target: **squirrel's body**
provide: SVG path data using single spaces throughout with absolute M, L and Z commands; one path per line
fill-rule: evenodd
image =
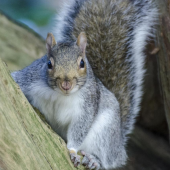
M 79 163 L 79 157 L 76 153 L 81 150 L 84 157 L 82 163 L 90 168 L 110 169 L 119 167 L 125 164 L 127 157 L 125 147 L 127 136 L 133 128 L 134 119 L 138 113 L 141 94 L 141 87 L 144 71 L 143 67 L 144 59 L 143 51 L 147 40 L 151 33 L 157 13 L 155 6 L 148 0 L 79 0 L 77 1 L 73 0 L 69 4 L 61 9 L 61 13 L 58 17 L 58 23 L 55 29 L 57 44 L 52 34 L 49 34 L 46 41 L 47 55 L 37 60 L 27 67 L 22 70 L 12 73 L 13 78 L 19 85 L 31 104 L 42 112 L 49 123 L 56 132 L 67 142 L 67 146 L 70 151 L 71 158 L 76 167 Z M 79 34 L 83 30 L 87 36 L 87 40 L 84 33 Z M 86 50 L 86 41 L 88 40 L 88 45 Z M 77 43 L 75 44 L 76 37 L 78 37 Z
M 144 55 L 144 50 L 146 43 L 150 36 L 152 36 L 153 26 L 157 17 L 157 10 L 152 0 L 82 0 L 76 1 L 72 0 L 70 5 L 66 5 L 61 11 L 61 15 L 57 16 L 57 25 L 54 31 L 55 35 L 57 41 L 72 41 L 82 30 L 87 34 L 88 44 L 86 53 L 90 64 L 93 69 L 94 73 L 102 82 L 106 87 L 114 93 L 119 102 L 121 111 L 123 128 L 124 141 L 126 142 L 126 134 L 130 133 L 133 127 L 135 117 L 139 110 L 140 99 L 142 94 L 141 90 L 141 86 L 144 74 L 144 70 L 143 67 L 145 58 Z
M 123 144 L 121 131 L 120 116 L 119 104 L 114 95 L 108 90 L 103 85 L 93 74 L 92 70 L 87 60 L 87 75 L 89 78 L 85 83 L 81 89 L 72 94 L 68 96 L 63 95 L 60 91 L 55 91 L 49 87 L 46 72 L 43 71 L 47 69 L 47 64 L 48 60 L 46 55 L 40 59 L 37 60 L 27 67 L 22 70 L 12 73 L 13 78 L 20 86 L 25 95 L 31 104 L 40 110 L 41 113 L 43 113 L 47 120 L 55 131 L 67 142 L 68 149 L 76 151 L 76 152 L 82 150 L 91 155 L 95 155 L 94 162 L 96 159 L 104 157 L 102 164 L 107 169 L 111 167 L 115 167 L 123 165 L 127 158 L 125 150 L 125 146 Z M 72 127 L 72 133 L 67 133 L 70 129 L 68 129 Z M 75 139 L 80 137 L 80 133 L 82 138 L 83 139 Z M 81 142 L 79 143 L 73 143 L 73 141 Z M 97 141 L 97 147 L 96 144 L 94 141 Z M 106 140 L 110 138 L 111 140 Z M 105 141 L 103 142 L 104 137 Z

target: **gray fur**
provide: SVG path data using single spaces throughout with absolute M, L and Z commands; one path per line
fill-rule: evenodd
M 139 1 L 141 0 L 72 0 L 70 4 L 64 7 L 58 20 L 58 24 L 55 28 L 57 41 L 70 42 L 74 42 L 81 31 L 85 31 L 87 36 L 88 43 L 87 52 L 87 58 L 85 58 L 85 63 L 87 67 L 86 75 L 82 77 L 76 77 L 78 81 L 81 78 L 82 84 L 74 92 L 67 96 L 62 94 L 56 84 L 57 77 L 54 76 L 56 72 L 60 75 L 60 70 L 67 68 L 68 72 L 71 70 L 70 76 L 75 77 L 77 64 L 75 64 L 80 52 L 77 46 L 70 46 L 66 48 L 56 45 L 53 49 L 53 53 L 55 64 L 55 68 L 49 77 L 47 65 L 48 59 L 52 56 L 45 56 L 34 62 L 29 66 L 22 70 L 12 73 L 12 76 L 19 85 L 31 104 L 40 110 L 54 130 L 67 142 L 68 149 L 75 151 L 75 155 L 71 154 L 71 158 L 76 166 L 79 164 L 79 158 L 76 154 L 79 150 L 84 153 L 83 164 L 91 169 L 111 169 L 120 167 L 126 163 L 127 157 L 125 147 L 127 135 L 133 130 L 134 120 L 138 113 L 141 95 L 141 86 L 144 73 L 143 64 L 144 66 L 144 56 L 143 52 L 148 36 L 152 35 L 152 27 L 157 16 L 157 11 L 153 3 L 147 0 Z M 67 74 L 66 69 L 61 74 Z M 48 80 L 54 80 L 51 85 Z M 58 54 L 58 49 L 62 52 Z
M 142 93 L 142 83 L 144 75 L 144 61 L 145 59 L 144 50 L 148 39 L 154 35 L 154 26 L 158 17 L 158 12 L 155 3 L 151 0 L 78 0 L 73 2 L 69 6 L 65 6 L 61 17 L 59 14 L 56 19 L 60 21 L 59 28 L 56 24 L 54 32 L 57 40 L 63 39 L 68 41 L 76 38 L 81 31 L 86 32 L 88 42 L 87 51 L 87 57 L 95 75 L 97 76 L 108 89 L 114 93 L 120 105 L 122 131 L 124 143 L 128 140 L 127 135 L 132 131 L 135 120 L 140 108 L 140 104 Z
M 97 165 L 101 166 L 97 168 L 104 168 L 106 169 L 114 167 L 120 166 L 125 163 L 126 158 L 126 154 L 125 149 L 122 143 L 121 135 L 120 120 L 120 116 L 119 105 L 115 97 L 111 92 L 106 89 L 98 79 L 94 77 L 93 73 L 88 61 L 86 61 L 87 67 L 87 78 L 86 82 L 83 87 L 76 92 L 70 95 L 71 100 L 76 100 L 76 98 L 80 101 L 78 105 L 82 107 L 75 110 L 73 105 L 73 108 L 68 108 L 70 117 L 68 121 L 64 119 L 63 121 L 58 119 L 58 112 L 55 106 L 59 106 L 57 102 L 65 102 L 65 100 L 69 96 L 63 96 L 64 100 L 60 100 L 58 92 L 54 90 L 48 85 L 47 80 L 47 56 L 42 57 L 44 58 L 39 59 L 34 62 L 29 66 L 22 70 L 15 72 L 11 74 L 14 79 L 20 86 L 22 90 L 32 105 L 37 108 L 44 114 L 46 118 L 49 123 L 58 134 L 62 136 L 67 143 L 68 149 L 73 149 L 77 151 L 82 150 L 88 154 L 94 157 Z M 78 113 L 74 112 L 78 111 Z

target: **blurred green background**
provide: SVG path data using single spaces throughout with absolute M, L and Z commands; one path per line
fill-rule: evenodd
M 0 0 L 0 10 L 12 18 L 27 25 L 39 34 L 44 38 L 46 37 L 47 33 L 51 31 L 53 26 L 53 22 L 57 11 L 58 2 L 55 0 L 48 0 L 50 1 L 42 0 L 36 0 L 38 1 L 30 0 Z

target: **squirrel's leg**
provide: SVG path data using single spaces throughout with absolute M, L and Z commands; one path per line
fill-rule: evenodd
M 110 169 L 114 168 L 119 167 L 124 164 L 125 164 L 126 158 L 127 158 L 125 149 L 122 138 L 121 129 L 119 110 L 119 109 L 114 108 L 118 106 L 116 106 L 111 102 L 109 107 L 101 109 L 98 114 L 87 136 L 82 144 L 80 148 L 84 157 L 81 163 L 90 169 Z
M 79 148 L 81 145 L 88 132 L 90 127 L 91 127 L 92 121 L 94 119 L 92 114 L 83 113 L 83 110 L 82 113 L 79 113 L 80 116 L 74 119 L 71 123 L 68 128 L 67 135 L 67 147 L 70 153 L 70 155 L 71 159 L 74 164 L 75 168 L 76 167 L 80 164 L 80 157 L 77 153 L 79 150 Z M 85 123 L 86 122 L 88 123 Z

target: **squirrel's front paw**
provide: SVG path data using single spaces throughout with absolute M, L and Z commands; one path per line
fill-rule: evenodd
M 69 150 L 71 160 L 76 168 L 78 165 L 80 165 L 80 156 L 78 155 L 77 154 L 74 150 Z
M 99 161 L 95 156 L 88 154 L 83 151 L 81 151 L 82 156 L 83 154 L 82 165 L 84 165 L 86 168 L 99 170 L 100 166 L 100 162 Z

